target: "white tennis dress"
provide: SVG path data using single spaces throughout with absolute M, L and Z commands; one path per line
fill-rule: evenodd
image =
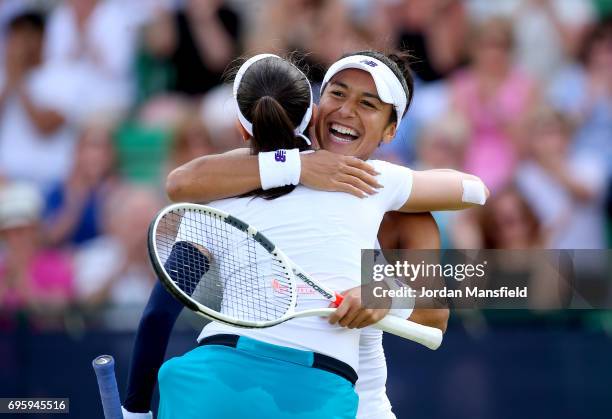
M 359 367 L 357 371 L 359 377 L 355 387 L 359 400 L 357 419 L 396 419 L 386 392 L 387 368 L 386 360 L 382 343 L 383 338 L 383 334 L 381 330 L 372 327 L 368 327 L 361 330 L 359 345 Z
M 361 265 L 360 250 L 370 248 L 375 241 L 384 213 L 399 209 L 409 197 L 412 185 L 412 175 L 409 169 L 381 161 L 369 161 L 371 165 L 382 174 L 377 178 L 384 187 L 376 194 L 363 199 L 344 193 L 333 193 L 313 190 L 299 185 L 292 193 L 273 200 L 252 197 L 227 199 L 213 202 L 208 205 L 225 211 L 254 226 L 287 254 L 289 258 L 316 279 L 332 289 L 343 291 L 360 285 Z M 228 333 L 246 336 L 273 344 L 322 353 L 347 363 L 357 371 L 359 362 L 359 344 L 361 332 L 329 324 L 327 320 L 318 316 L 292 320 L 267 329 L 248 329 L 238 328 L 212 321 L 203 330 L 198 339 L 215 334 Z M 307 290 L 298 297 L 298 310 L 330 306 L 329 302 L 317 293 L 308 293 Z
M 359 345 L 359 359 L 358 380 L 355 387 L 359 400 L 357 419 L 396 419 L 386 392 L 387 370 L 386 359 L 383 346 L 383 334 L 381 330 L 371 327 L 361 329 Z M 380 253 L 373 256 L 377 263 L 388 263 L 384 258 L 384 254 Z M 409 317 L 413 309 L 404 310 L 402 317 Z M 380 244 L 377 239 L 372 249 L 381 249 Z

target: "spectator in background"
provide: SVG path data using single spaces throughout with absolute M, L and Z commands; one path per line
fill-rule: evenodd
M 325 1 L 319 0 L 267 0 L 260 2 L 259 7 L 253 10 L 253 21 L 245 40 L 245 46 L 247 51 L 255 53 L 276 53 L 280 55 L 288 53 L 304 43 L 304 39 L 310 39 L 316 13 L 324 6 Z M 344 25 L 344 13 L 337 16 L 339 26 Z M 337 3 L 337 0 L 332 0 L 327 3 Z
M 133 36 L 116 1 L 112 0 L 67 0 L 56 7 L 51 14 L 49 20 L 47 39 L 45 45 L 45 58 L 50 61 L 65 60 L 77 63 L 87 63 L 99 71 L 111 77 L 126 77 L 130 71 L 134 41 Z
M 535 252 L 546 245 L 546 235 L 538 218 L 517 187 L 511 184 L 492 196 L 484 207 L 479 208 L 476 228 L 480 230 L 480 242 L 477 246 L 486 249 L 501 249 L 518 251 L 488 253 L 489 265 L 487 275 L 490 282 L 489 287 L 504 285 L 509 286 L 529 286 L 529 307 L 537 310 L 565 308 L 572 291 L 568 288 L 569 271 L 563 261 L 563 256 L 556 252 Z
M 418 170 L 437 169 L 453 169 L 460 170 L 464 165 L 466 147 L 470 137 L 469 127 L 466 120 L 460 115 L 455 113 L 449 113 L 436 120 L 432 121 L 423 128 L 417 143 Z M 432 213 L 440 230 L 441 248 L 446 249 L 455 247 L 453 235 L 453 225 L 466 216 L 470 211 L 455 212 L 446 211 Z
M 390 24 L 393 14 L 393 10 L 388 0 L 351 0 L 346 3 L 348 3 L 348 14 L 354 30 L 359 40 L 359 44 L 353 50 L 359 49 L 365 45 L 370 49 L 381 51 L 388 51 L 392 49 L 394 45 L 395 26 Z
M 198 157 L 219 152 L 211 142 L 209 134 L 198 113 L 190 113 L 180 125 L 176 131 L 172 144 L 169 169 L 171 170 L 192 160 Z
M 514 30 L 517 43 L 517 55 L 518 63 L 532 76 L 545 83 L 549 81 L 563 65 L 577 56 L 588 29 L 595 19 L 595 13 L 592 1 L 578 0 L 520 0 L 513 14 Z
M 132 69 L 136 44 L 136 27 L 133 17 L 118 0 L 67 0 L 54 8 L 49 18 L 45 48 L 45 61 L 61 69 L 54 83 L 61 84 L 71 83 L 77 86 L 85 118 L 96 117 L 101 114 L 108 114 L 114 117 L 120 117 L 130 104 L 133 96 Z
M 612 17 L 596 26 L 587 38 L 583 50 L 581 66 L 577 64 L 566 67 L 552 84 L 549 94 L 549 100 L 555 108 L 570 116 L 578 127 L 575 135 L 574 148 L 601 155 L 607 164 L 608 177 L 612 175 Z
M 454 242 L 458 249 L 536 250 L 542 248 L 546 242 L 544 233 L 539 220 L 524 197 L 514 184 L 508 184 L 490 197 L 485 206 L 471 213 L 461 212 L 453 226 Z M 559 297 L 567 291 L 564 278 L 559 276 L 559 262 L 556 258 L 556 254 L 528 251 L 489 252 L 486 257 L 489 262 L 487 273 L 487 287 L 492 288 L 503 286 L 529 286 L 529 306 L 538 309 L 561 307 Z M 492 301 L 490 307 L 510 308 L 506 302 L 499 306 Z M 484 314 L 488 317 L 490 312 Z
M 77 146 L 75 158 L 70 176 L 66 181 L 55 185 L 47 197 L 46 208 L 46 239 L 48 243 L 57 246 L 68 244 L 77 245 L 100 234 L 101 214 L 105 199 L 112 190 L 118 186 L 119 180 L 116 173 L 115 158 L 111 128 L 101 123 L 92 123 L 83 130 Z
M 373 45 L 385 39 L 385 34 L 390 28 L 381 21 L 380 4 L 375 2 L 377 7 L 371 9 L 365 21 L 359 19 L 359 16 L 352 13 L 356 9 L 351 7 L 351 3 L 339 0 L 305 2 L 313 5 L 309 30 L 291 47 L 305 53 L 306 63 L 309 68 L 309 77 L 315 84 L 319 85 L 325 75 L 325 70 L 341 56 L 349 52 L 359 50 L 362 45 Z M 318 95 L 320 89 L 314 88 Z
M 418 142 L 418 159 L 420 163 L 419 169 L 423 170 L 434 169 L 454 169 L 459 170 L 464 166 L 466 146 L 470 137 L 470 132 L 468 123 L 462 115 L 455 113 L 449 113 L 444 115 L 436 121 L 433 121 L 423 128 L 421 135 Z
M 464 2 L 460 0 L 400 0 L 393 10 L 391 16 L 395 21 L 398 34 L 398 45 L 400 49 L 405 49 L 415 57 L 415 61 L 411 67 L 421 81 L 427 82 L 438 81 L 450 75 L 465 63 L 465 48 L 469 27 Z
M 35 313 L 40 313 L 42 317 L 53 317 L 53 313 L 60 313 L 73 299 L 73 284 L 72 261 L 68 255 L 59 250 L 42 248 L 40 219 L 43 203 L 42 197 L 34 186 L 21 183 L 10 183 L 0 186 L 0 241 L 2 245 L 0 249 L 0 307 L 5 310 L 25 310 Z
M 223 84 L 213 89 L 206 94 L 202 100 L 199 110 L 201 120 L 207 131 L 212 146 L 219 152 L 224 152 L 245 146 L 244 141 L 235 123 L 236 119 L 235 110 L 232 93 L 232 86 L 228 84 Z
M 567 66 L 552 83 L 549 94 L 549 99 L 555 108 L 562 110 L 571 117 L 578 127 L 575 134 L 574 149 L 598 154 L 603 159 L 606 166 L 608 182 L 608 219 L 609 245 L 612 244 L 612 16 L 596 25 L 587 37 L 581 55 L 581 63 Z
M 551 233 L 546 247 L 554 249 L 605 249 L 604 235 L 605 221 L 603 203 L 606 185 L 605 167 L 596 154 L 586 152 L 570 153 L 572 131 L 566 117 L 548 107 L 544 107 L 535 112 L 528 122 L 526 143 L 528 159 L 519 166 L 516 175 L 518 187 L 537 215 L 543 226 Z
M 143 24 L 139 39 L 140 40 L 135 59 L 135 68 L 137 83 L 137 103 L 140 104 L 157 95 L 168 91 L 173 87 L 174 79 L 172 64 L 167 58 L 173 52 L 175 41 L 175 35 L 172 23 L 172 9 L 165 7 L 159 7 L 152 10 L 151 16 Z
M 110 305 L 125 309 L 132 309 L 135 313 L 133 326 L 137 325 L 139 314 L 147 300 L 152 287 L 155 281 L 155 277 L 150 267 L 147 250 L 147 233 L 149 224 L 161 206 L 161 202 L 157 194 L 148 189 L 136 186 L 125 186 L 115 191 L 105 204 L 104 212 L 103 235 L 83 244 L 75 256 L 76 291 L 79 301 L 86 306 L 95 307 Z M 120 326 L 131 327 L 127 317 Z
M 241 24 L 239 16 L 221 0 L 187 0 L 183 9 L 176 12 L 160 11 L 155 20 L 148 25 L 145 34 L 145 40 L 149 43 L 144 47 L 159 61 L 166 61 L 169 65 L 167 77 L 172 78 L 169 84 L 170 90 L 189 95 L 202 95 L 215 86 L 221 83 L 222 74 L 226 67 L 240 52 L 239 43 Z
M 10 179 L 20 179 L 34 182 L 42 189 L 64 178 L 67 174 L 73 154 L 75 138 L 73 129 L 69 121 L 78 112 L 72 85 L 58 85 L 56 77 L 58 73 L 55 69 L 41 66 L 42 58 L 42 46 L 44 39 L 44 22 L 41 15 L 31 12 L 27 12 L 14 17 L 8 25 L 6 37 L 4 66 L 0 71 L 0 173 Z
M 248 37 L 248 50 L 264 53 L 273 52 L 281 55 L 297 51 L 303 56 L 304 66 L 308 68 L 308 75 L 313 85 L 313 94 L 318 95 L 317 85 L 322 81 L 325 71 L 338 57 L 348 52 L 358 50 L 366 43 L 374 44 L 385 39 L 385 34 L 390 28 L 384 25 L 381 3 L 375 2 L 366 4 L 365 9 L 368 14 L 366 17 L 360 16 L 365 7 L 341 0 L 267 0 L 264 7 L 260 7 L 252 30 Z
M 535 87 L 530 78 L 517 69 L 513 63 L 513 36 L 510 22 L 500 18 L 493 18 L 482 23 L 475 30 L 470 47 L 472 62 L 468 68 L 459 72 L 451 81 L 451 106 L 466 117 L 469 122 L 472 136 L 466 155 L 465 171 L 480 176 L 492 192 L 508 182 L 513 173 L 517 157 L 516 141 L 521 124 L 535 101 L 536 95 Z
M 535 249 L 542 248 L 545 244 L 544 235 L 539 220 L 516 186 L 512 185 L 504 188 L 490 198 L 486 205 L 479 212 L 478 220 L 481 237 L 480 247 L 487 249 Z

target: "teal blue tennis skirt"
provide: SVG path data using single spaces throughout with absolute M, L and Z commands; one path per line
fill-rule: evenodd
M 164 363 L 159 372 L 160 403 L 157 419 L 243 419 L 258 418 L 273 419 L 277 418 L 298 419 L 347 419 L 356 417 L 358 397 L 351 382 L 336 373 L 313 367 L 315 353 L 270 344 L 244 337 L 239 337 L 234 347 L 213 344 L 200 346 L 182 356 L 171 359 Z

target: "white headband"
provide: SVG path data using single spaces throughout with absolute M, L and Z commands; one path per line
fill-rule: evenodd
M 233 94 L 235 101 L 238 118 L 241 124 L 248 133 L 253 137 L 253 129 L 252 124 L 242 113 L 238 104 L 237 98 L 239 86 L 244 75 L 250 66 L 259 60 L 271 57 L 281 58 L 273 54 L 260 54 L 252 57 L 242 64 L 235 77 L 233 85 Z M 296 135 L 302 137 L 308 145 L 311 145 L 311 141 L 303 134 L 311 120 L 313 108 L 313 98 L 312 89 L 309 80 L 298 68 L 306 80 L 308 84 L 310 95 L 310 104 L 300 124 L 294 131 Z
M 352 55 L 339 60 L 329 67 L 325 75 L 321 87 L 321 94 L 331 78 L 342 70 L 354 68 L 368 72 L 372 77 L 375 83 L 378 95 L 383 102 L 393 105 L 397 116 L 397 124 L 399 124 L 405 111 L 408 102 L 406 93 L 401 82 L 392 70 L 388 66 L 378 59 L 363 55 Z

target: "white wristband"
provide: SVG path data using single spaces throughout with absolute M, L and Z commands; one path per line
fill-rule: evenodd
M 152 412 L 144 413 L 135 413 L 127 411 L 122 405 L 123 418 L 126 419 L 153 419 L 153 417 Z
M 260 152 L 258 156 L 261 185 L 263 190 L 289 185 L 298 185 L 301 172 L 301 163 L 299 149 L 284 150 L 283 149 L 271 152 Z

